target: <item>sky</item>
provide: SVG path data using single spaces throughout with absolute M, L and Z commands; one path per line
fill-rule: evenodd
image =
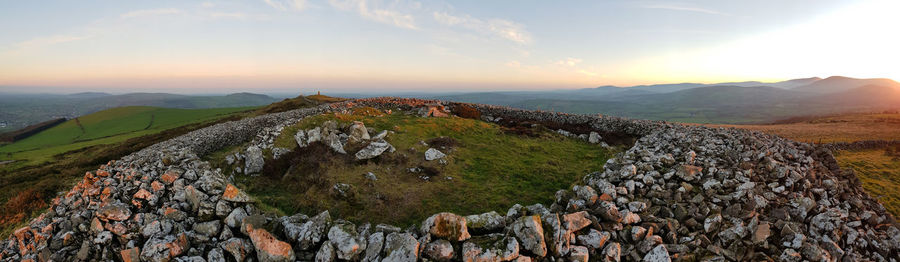
M 399 91 L 428 92 L 589 88 L 604 85 L 628 85 L 692 82 L 707 83 L 754 80 L 771 82 L 804 77 L 840 75 L 864 78 L 881 77 L 900 79 L 900 17 L 900 0 L 834 0 L 674 1 L 539 1 L 533 0 L 481 1 L 343 0 L 152 1 L 22 1 L 0 0 L 0 91 L 150 91 L 188 93 L 244 91 L 281 92 L 324 90 L 334 92 Z

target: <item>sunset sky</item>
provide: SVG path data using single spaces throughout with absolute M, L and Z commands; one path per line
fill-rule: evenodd
M 554 89 L 681 82 L 776 81 L 805 77 L 838 75 L 900 79 L 900 1 L 770 0 L 740 1 L 523 1 L 290 0 L 218 1 L 0 1 L 0 86 L 0 91 L 158 91 L 188 93 L 232 91 L 257 91 L 326 90 L 334 92 L 387 91 L 449 91 Z

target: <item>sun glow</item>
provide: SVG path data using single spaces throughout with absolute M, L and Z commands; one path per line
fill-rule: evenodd
M 634 74 L 649 75 L 659 79 L 685 80 L 703 78 L 713 81 L 762 80 L 783 80 L 796 77 L 842 75 L 858 77 L 884 77 L 900 79 L 900 20 L 895 19 L 900 8 L 900 1 L 867 1 L 813 19 L 809 22 L 755 35 L 732 42 L 676 54 L 671 54 L 645 59 L 632 66 Z

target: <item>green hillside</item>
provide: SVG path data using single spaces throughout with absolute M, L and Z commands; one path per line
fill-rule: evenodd
M 8 145 L 0 146 L 0 160 L 25 160 L 16 162 L 17 165 L 30 164 L 36 164 L 50 159 L 53 155 L 94 145 L 120 142 L 130 138 L 159 132 L 168 129 L 188 124 L 209 121 L 221 118 L 237 112 L 253 109 L 253 107 L 201 109 L 180 109 L 133 106 L 115 108 L 101 111 L 73 119 L 25 139 Z

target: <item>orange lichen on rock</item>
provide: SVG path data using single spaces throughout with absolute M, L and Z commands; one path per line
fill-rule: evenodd
M 251 202 L 249 195 L 248 195 L 233 185 L 229 183 L 223 193 L 223 199 L 227 201 L 236 202 Z
M 165 187 L 163 184 L 157 181 L 153 181 L 151 184 L 151 187 L 154 192 L 158 192 L 164 189 Z
M 184 233 L 178 235 L 175 241 L 167 243 L 166 246 L 168 248 L 170 257 L 176 257 L 184 253 L 189 246 L 189 243 L 187 237 Z
M 120 253 L 122 257 L 122 261 L 125 262 L 137 262 L 141 261 L 140 256 L 140 249 L 137 247 L 134 248 L 126 249 L 120 251 Z
M 254 228 L 251 224 L 247 223 L 246 229 L 256 250 L 257 254 L 262 261 L 294 261 L 294 252 L 290 244 L 286 242 L 278 240 L 277 238 L 264 229 L 260 228 Z
M 174 172 L 170 171 L 169 171 L 160 176 L 160 180 L 162 180 L 165 184 L 170 185 L 174 183 L 180 176 L 180 175 Z

